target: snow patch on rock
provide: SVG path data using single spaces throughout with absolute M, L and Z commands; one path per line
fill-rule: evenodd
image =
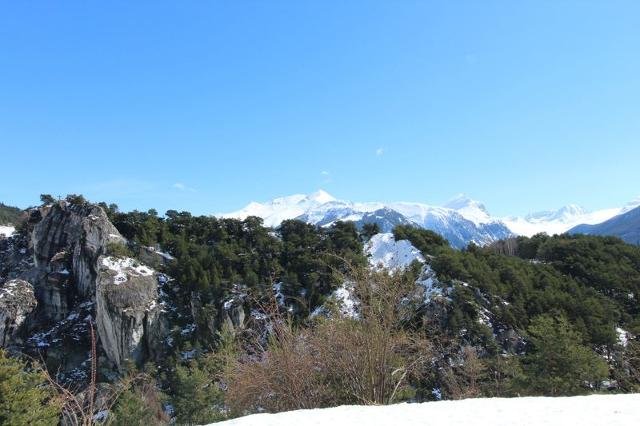
M 392 233 L 381 233 L 373 236 L 365 246 L 365 253 L 369 258 L 370 265 L 377 269 L 385 268 L 391 271 L 400 270 L 404 269 L 416 260 L 422 263 L 426 261 L 420 251 L 416 248 L 407 240 L 396 241 Z
M 140 263 L 134 259 L 126 257 L 122 258 L 118 258 L 109 256 L 102 258 L 102 265 L 108 269 L 115 272 L 114 283 L 117 285 L 126 282 L 129 276 L 149 276 L 153 274 L 154 270 Z
M 6 237 L 10 237 L 15 231 L 15 227 L 11 226 L 0 226 L 0 235 Z

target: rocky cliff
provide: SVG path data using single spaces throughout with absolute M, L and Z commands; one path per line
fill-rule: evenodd
M 0 346 L 19 345 L 25 352 L 36 351 L 49 363 L 65 371 L 82 376 L 81 371 L 85 366 L 89 349 L 88 324 L 95 321 L 100 352 L 104 354 L 107 364 L 120 368 L 126 359 L 142 362 L 159 355 L 166 330 L 158 297 L 156 271 L 129 258 L 115 258 L 107 256 L 111 244 L 126 244 L 125 240 L 111 223 L 103 210 L 98 206 L 86 203 L 74 204 L 61 201 L 56 203 L 31 210 L 25 228 L 11 238 L 0 240 Z
M 100 271 L 96 285 L 96 320 L 99 336 L 108 358 L 120 367 L 127 358 L 139 363 L 160 352 L 161 348 L 160 344 L 165 327 L 162 317 L 162 305 L 158 303 L 157 285 L 158 281 L 157 272 L 131 258 L 100 257 Z

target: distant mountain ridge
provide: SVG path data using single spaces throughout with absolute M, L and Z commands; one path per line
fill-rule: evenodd
M 636 207 L 599 224 L 593 225 L 579 225 L 571 229 L 569 233 L 577 234 L 578 233 L 591 235 L 614 236 L 618 237 L 630 244 L 640 244 L 640 207 Z
M 383 232 L 389 232 L 397 225 L 412 224 L 438 233 L 448 239 L 452 246 L 462 248 L 471 242 L 483 245 L 515 235 L 529 236 L 543 232 L 551 235 L 564 233 L 581 224 L 595 225 L 632 210 L 640 205 L 640 198 L 635 199 L 623 207 L 606 209 L 590 212 L 576 204 L 570 204 L 554 211 L 545 211 L 529 214 L 523 217 L 493 217 L 482 203 L 460 194 L 440 207 L 421 203 L 403 202 L 369 202 L 359 203 L 336 199 L 322 189 L 311 194 L 300 194 L 284 197 L 280 197 L 265 203 L 252 202 L 242 209 L 235 212 L 218 215 L 224 217 L 243 219 L 249 216 L 257 216 L 263 218 L 265 226 L 276 227 L 284 220 L 297 219 L 320 226 L 329 226 L 338 220 L 355 222 L 359 226 L 369 223 L 377 223 Z
M 278 198 L 266 203 L 251 203 L 239 211 L 221 215 L 225 217 L 243 219 L 249 216 L 257 216 L 263 218 L 265 225 L 275 227 L 287 219 L 298 219 L 319 226 L 329 226 L 337 221 L 353 221 L 360 227 L 366 223 L 377 223 L 382 232 L 390 232 L 395 226 L 410 224 L 435 231 L 445 237 L 455 247 L 462 248 L 472 242 L 480 245 L 484 245 L 514 235 L 500 220 L 491 218 L 481 203 L 459 195 L 447 205 L 450 207 L 436 207 L 418 203 L 381 203 L 377 202 L 360 203 L 338 200 L 324 191 L 318 191 L 308 195 L 296 195 Z

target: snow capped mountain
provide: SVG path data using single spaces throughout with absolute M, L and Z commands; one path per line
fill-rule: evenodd
M 640 207 L 636 207 L 601 223 L 593 225 L 583 224 L 575 227 L 568 231 L 570 233 L 576 233 L 596 235 L 605 235 L 618 237 L 631 244 L 638 244 L 640 241 Z
M 640 206 L 640 196 L 639 196 L 627 203 L 621 210 L 619 214 L 623 214 L 635 209 Z
M 277 198 L 267 203 L 262 203 L 252 202 L 244 208 L 235 212 L 220 215 L 221 217 L 230 218 L 244 219 L 250 216 L 257 216 L 263 219 L 266 226 L 274 227 L 279 225 L 284 220 L 296 218 L 319 207 L 337 201 L 325 191 L 320 190 L 309 195 L 300 194 L 284 197 Z
M 462 248 L 471 242 L 482 245 L 513 235 L 509 229 L 498 220 L 491 218 L 482 204 L 463 196 L 451 201 L 451 207 L 435 207 L 424 204 L 400 202 L 394 203 L 356 203 L 336 199 L 324 191 L 318 191 L 309 195 L 296 195 L 280 198 L 264 203 L 251 203 L 242 210 L 222 215 L 224 217 L 243 219 L 251 215 L 263 218 L 265 225 L 275 227 L 287 219 L 298 219 L 320 226 L 329 226 L 337 221 L 353 221 L 359 226 L 369 223 L 377 223 L 383 232 L 390 232 L 396 225 L 413 224 L 438 233 L 448 239 L 452 246 Z
M 472 221 L 477 224 L 492 223 L 498 221 L 491 217 L 483 204 L 475 200 L 469 198 L 463 194 L 462 193 L 445 203 L 444 207 L 455 210 L 467 219 Z
M 524 217 L 508 217 L 501 219 L 513 232 L 519 235 L 530 236 L 543 232 L 550 235 L 557 234 L 561 234 L 578 225 L 583 224 L 597 224 L 605 221 L 621 213 L 622 209 L 618 208 L 606 209 L 593 212 L 590 212 L 579 206 L 571 204 L 561 208 L 556 211 L 545 211 L 530 214 Z
M 440 207 L 420 203 L 404 202 L 383 203 L 379 202 L 356 203 L 337 199 L 324 191 L 320 190 L 309 195 L 300 194 L 276 199 L 265 203 L 251 203 L 239 211 L 222 215 L 224 217 L 243 219 L 249 216 L 262 217 L 266 226 L 276 227 L 285 219 L 298 219 L 320 226 L 329 226 L 337 221 L 353 221 L 360 227 L 366 223 L 377 223 L 382 232 L 391 232 L 396 225 L 412 224 L 438 233 L 447 239 L 453 247 L 463 248 L 471 242 L 482 245 L 514 235 L 531 236 L 538 233 L 562 234 L 579 225 L 596 225 L 632 210 L 640 206 L 640 197 L 631 201 L 621 208 L 611 208 L 591 212 L 578 205 L 570 204 L 555 211 L 543 211 L 530 214 L 523 217 L 509 217 L 499 218 L 491 216 L 483 204 L 462 194 L 455 197 Z

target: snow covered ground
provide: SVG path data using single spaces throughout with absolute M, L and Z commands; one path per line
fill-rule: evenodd
M 12 226 L 0 226 L 0 235 L 2 235 L 8 237 L 12 235 L 15 231 L 15 228 Z
M 379 426 L 385 425 L 402 426 L 434 425 L 443 426 L 530 426 L 547 425 L 570 426 L 604 425 L 609 426 L 628 426 L 640 424 L 640 393 L 626 395 L 599 395 L 549 398 L 544 397 L 477 399 L 470 399 L 459 401 L 442 401 L 417 404 L 402 404 L 387 406 L 346 406 L 324 409 L 294 411 L 275 414 L 257 414 L 219 423 L 215 425 L 236 426 L 325 426 L 356 425 Z
M 390 270 L 404 269 L 408 266 L 415 260 L 424 262 L 424 258 L 419 250 L 416 248 L 407 240 L 396 241 L 392 233 L 381 233 L 373 236 L 365 246 L 365 255 L 369 255 L 369 261 L 371 266 L 376 268 L 380 266 Z

